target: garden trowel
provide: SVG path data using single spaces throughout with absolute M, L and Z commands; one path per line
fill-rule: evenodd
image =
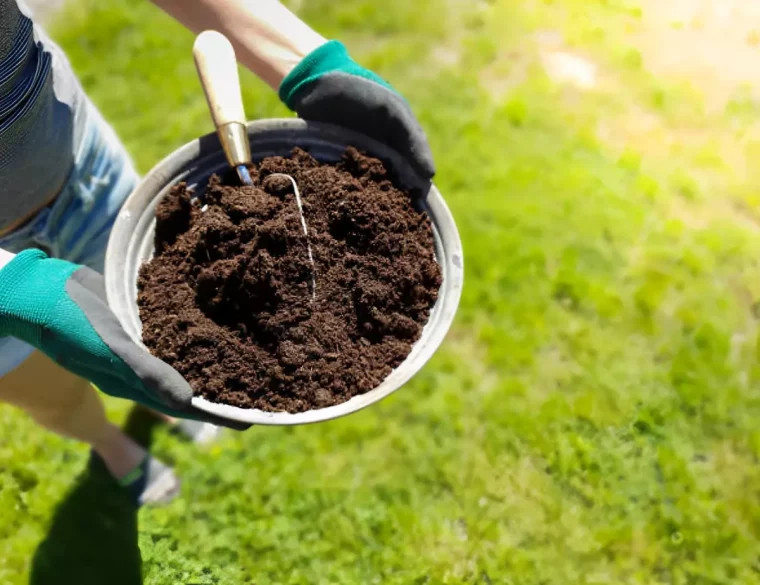
M 236 59 L 233 47 L 228 39 L 219 32 L 208 30 L 198 35 L 193 48 L 194 59 L 199 76 L 219 139 L 229 164 L 235 168 L 242 183 L 251 185 L 252 181 L 246 165 L 251 163 L 251 155 Z

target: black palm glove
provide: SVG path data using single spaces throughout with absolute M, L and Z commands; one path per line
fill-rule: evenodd
M 433 159 L 426 136 L 405 99 L 377 75 L 359 65 L 351 59 L 344 45 L 337 41 L 329 41 L 305 57 L 283 81 L 279 89 L 279 98 L 292 110 L 305 120 L 329 123 L 361 132 L 393 148 L 406 157 L 420 176 L 429 182 L 435 174 Z

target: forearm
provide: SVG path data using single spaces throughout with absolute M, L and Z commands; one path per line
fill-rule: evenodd
M 217 30 L 229 38 L 235 49 L 238 61 L 276 90 L 287 74 L 308 54 L 327 40 L 314 31 L 278 1 L 274 0 L 151 0 L 158 6 L 195 33 L 210 29 Z
M 11 261 L 16 255 L 12 253 L 0 248 L 0 270 Z

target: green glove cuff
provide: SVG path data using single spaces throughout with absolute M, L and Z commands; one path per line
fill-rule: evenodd
M 340 41 L 332 40 L 320 46 L 304 58 L 287 76 L 281 83 L 278 93 L 281 100 L 290 110 L 295 110 L 296 98 L 299 92 L 306 88 L 325 74 L 333 72 L 340 72 L 360 77 L 374 82 L 390 90 L 396 92 L 390 85 L 377 75 L 361 66 L 351 59 L 345 46 Z
M 43 271 L 40 264 L 49 257 L 40 250 L 30 249 L 23 251 L 0 271 L 0 336 L 14 336 L 38 347 L 42 342 L 43 325 L 47 323 L 51 316 L 51 312 L 56 305 L 65 288 L 65 283 L 77 269 L 77 265 L 63 261 L 46 261 Z

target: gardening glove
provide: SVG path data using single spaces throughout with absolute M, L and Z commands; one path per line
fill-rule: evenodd
M 363 133 L 395 149 L 409 161 L 420 176 L 429 184 L 435 172 L 432 154 L 425 134 L 405 99 L 386 82 L 374 73 L 362 67 L 352 60 L 343 44 L 337 41 L 329 41 L 311 52 L 288 74 L 279 87 L 279 98 L 292 110 L 305 120 L 330 123 Z
M 0 271 L 0 336 L 13 336 L 30 344 L 73 373 L 86 379 L 106 394 L 135 401 L 151 408 L 176 417 L 191 418 L 228 426 L 230 421 L 217 419 L 191 406 L 192 389 L 178 372 L 140 347 L 131 340 L 107 305 L 102 275 L 92 270 L 66 261 L 48 258 L 44 252 L 29 249 L 20 253 Z M 251 425 L 241 425 L 238 429 Z

